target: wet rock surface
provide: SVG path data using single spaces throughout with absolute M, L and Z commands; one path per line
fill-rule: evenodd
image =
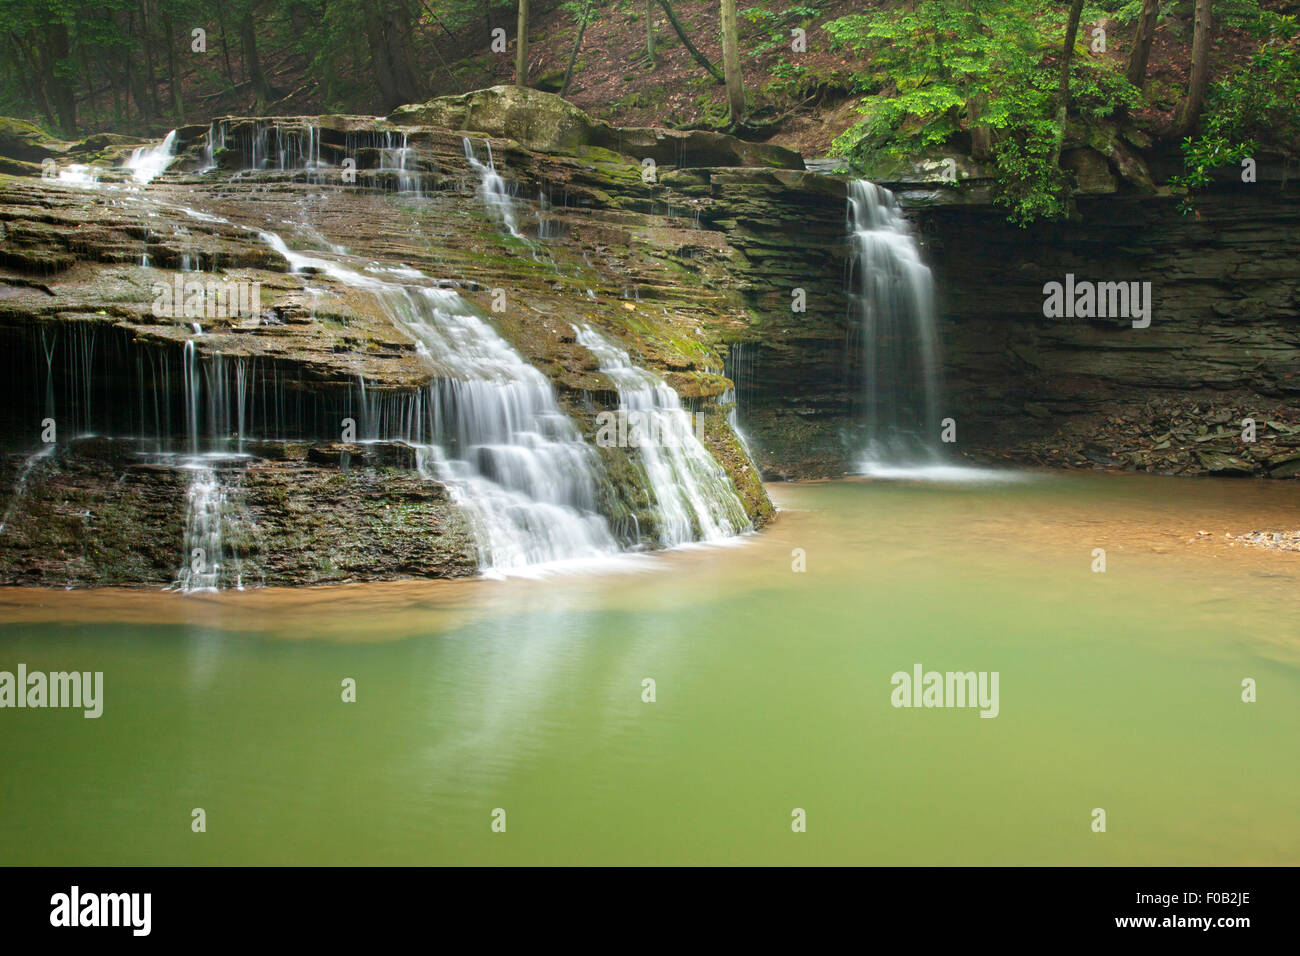
M 385 449 L 354 457 L 338 446 L 259 442 L 254 452 L 211 461 L 214 472 L 224 480 L 232 504 L 223 522 L 221 561 L 245 587 L 344 583 L 379 579 L 460 577 L 477 574 L 477 556 L 470 527 L 441 484 L 426 480 L 413 471 L 384 465 Z M 180 576 L 191 470 L 175 456 L 160 456 L 128 440 L 78 439 L 29 464 L 28 456 L 6 455 L 0 462 L 0 512 L 6 515 L 0 554 L 0 584 L 52 587 L 116 586 L 161 588 L 175 586 Z M 388 451 L 397 460 L 410 449 L 394 448 Z
M 11 164 L 0 171 L 0 335 L 8 381 L 0 434 L 10 451 L 1 478 L 9 497 L 47 416 L 45 349 L 70 370 L 86 338 L 116 343 L 94 403 L 125 409 L 138 401 L 137 355 L 174 370 L 188 349 L 204 376 L 230 361 L 276 395 L 272 409 L 300 426 L 292 442 L 264 443 L 247 469 L 244 497 L 270 541 L 255 564 L 266 584 L 470 574 L 474 562 L 453 502 L 429 500 L 408 449 L 354 443 L 342 427 L 359 394 L 409 396 L 445 375 L 366 293 L 312 266 L 295 272 L 260 232 L 279 232 L 296 253 L 329 252 L 379 280 L 420 273 L 432 287 L 451 288 L 556 386 L 558 402 L 592 444 L 599 412 L 617 405 L 616 390 L 573 336 L 575 323 L 598 328 L 675 388 L 689 410 L 704 413 L 706 445 L 727 470 L 756 526 L 773 514 L 759 478 L 831 477 L 851 471 L 861 448 L 861 340 L 843 291 L 847 257 L 844 178 L 805 170 L 795 156 L 714 135 L 615 129 L 537 94 L 500 88 L 403 108 L 389 117 L 233 117 L 218 126 L 180 129 L 178 159 L 148 187 L 132 184 L 118 165 L 131 141 L 62 144 L 10 129 L 0 143 Z M 1169 473 L 1293 477 L 1300 473 L 1300 202 L 1294 188 L 1262 177 L 1258 190 L 1220 188 L 1190 218 L 1143 186 L 1130 143 L 1078 145 L 1106 158 L 1114 189 L 1098 180 L 1097 198 L 1081 197 L 1077 221 L 1018 229 L 990 204 L 977 164 L 959 164 L 960 189 L 936 181 L 933 161 L 893 175 L 936 280 L 943 349 L 944 407 L 957 423 L 956 459 Z M 114 457 L 103 475 L 64 450 L 33 465 L 35 499 L 67 489 L 49 529 L 28 528 L 2 561 L 11 582 L 169 584 L 180 549 L 175 471 Z M 1094 281 L 1151 281 L 1151 326 L 1135 329 L 1127 318 L 1045 318 L 1044 284 L 1072 274 Z M 257 305 L 245 315 L 158 315 L 157 289 L 179 280 L 256 283 Z M 600 449 L 612 520 L 649 521 L 626 450 Z M 465 137 L 481 164 L 490 152 L 512 196 L 517 236 L 487 204 Z M 101 184 L 93 189 L 39 178 L 41 159 L 98 163 Z M 137 551 L 113 544 L 107 516 L 157 528 Z M 293 484 L 321 501 L 315 518 L 291 508 Z M 75 501 L 101 501 L 92 545 Z M 429 552 L 399 543 L 413 526 L 442 543 Z M 758 469 L 726 422 L 735 402 Z M 84 433 L 61 394 L 63 432 Z M 156 385 L 181 402 L 181 372 Z M 161 438 L 184 440 L 183 422 L 172 421 Z M 246 442 L 279 436 L 250 427 Z M 332 543 L 312 550 L 305 529 Z M 403 501 L 384 499 L 394 481 Z
M 1300 553 L 1300 531 L 1258 531 L 1236 536 L 1232 540 L 1233 545 L 1239 543 L 1250 546 L 1276 551 L 1286 551 Z
M 466 158 L 463 133 L 349 117 L 226 120 L 220 136 L 226 148 L 206 151 L 207 128 L 180 130 L 181 153 L 163 176 L 141 189 L 107 165 L 94 189 L 32 177 L 0 179 L 0 338 L 7 344 L 14 399 L 0 416 L 0 431 L 10 448 L 30 450 L 52 403 L 61 433 L 83 434 L 110 419 L 110 433 L 129 434 L 142 425 L 167 447 L 185 449 L 188 382 L 253 382 L 244 433 L 230 420 L 199 423 L 207 439 L 242 440 L 257 459 L 220 468 L 261 537 L 241 561 L 246 583 L 306 583 L 472 573 L 477 566 L 463 516 L 446 496 L 433 505 L 410 446 L 357 444 L 344 433 L 363 400 L 399 410 L 447 372 L 402 331 L 372 294 L 311 264 L 294 272 L 261 231 L 281 233 L 297 253 L 324 251 L 383 283 L 409 280 L 454 290 L 555 384 L 560 404 L 592 444 L 599 410 L 617 405 L 616 392 L 572 335 L 576 322 L 601 328 L 677 389 L 688 409 L 702 414 L 704 443 L 729 473 L 752 521 L 759 526 L 774 513 L 756 471 L 730 428 L 719 316 L 741 322 L 745 307 L 729 268 L 735 250 L 698 220 L 711 205 L 708 169 L 690 182 L 704 193 L 690 198 L 644 177 L 638 158 L 592 145 L 581 157 L 530 151 L 511 141 L 474 135 L 473 151 L 492 154 L 511 180 L 521 232 L 513 237 L 479 195 L 479 173 Z M 13 581 L 162 584 L 174 579 L 184 505 L 171 474 L 143 520 L 158 528 L 157 555 L 108 572 L 121 549 L 100 548 L 74 565 L 68 543 L 23 538 L 13 558 Z M 161 314 L 155 303 L 161 287 L 215 280 L 257 285 L 259 299 L 247 315 Z M 654 521 L 626 449 L 602 449 L 606 514 L 653 535 Z M 37 485 L 53 488 L 80 466 L 78 455 L 59 456 L 31 471 Z M 52 368 L 55 379 L 89 377 L 97 383 L 84 397 L 60 386 L 55 403 L 46 394 Z M 121 511 L 119 499 L 90 487 L 82 495 L 106 512 Z M 248 170 L 268 143 L 293 153 L 284 170 L 275 156 Z M 435 540 L 424 551 L 403 542 L 408 524 Z M 355 183 L 343 180 L 338 167 L 348 155 L 361 160 Z M 15 455 L 3 478 L 15 477 L 27 459 Z M 397 142 L 403 143 L 402 171 L 390 170 Z M 295 442 L 257 441 L 286 430 Z M 142 471 L 143 466 L 116 462 L 111 472 Z M 45 502 L 25 498 L 17 507 L 39 511 Z M 357 514 L 330 521 L 354 499 Z M 37 551 L 64 549 L 44 566 Z M 393 487 L 404 488 L 400 503 L 384 498 Z M 414 508 L 410 523 L 389 522 Z

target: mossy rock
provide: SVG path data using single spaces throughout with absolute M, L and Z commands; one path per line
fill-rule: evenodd
M 70 156 L 95 156 L 109 150 L 126 147 L 135 148 L 148 142 L 136 137 L 112 133 L 97 133 L 71 145 L 67 151 Z
M 509 138 L 530 149 L 545 150 L 571 150 L 584 145 L 593 145 L 596 122 L 583 111 L 556 95 L 533 89 L 502 85 L 455 96 L 439 97 L 422 104 L 402 106 L 393 111 L 388 119 L 397 124 L 434 126 L 452 130 L 474 131 L 491 136 Z
M 69 144 L 55 138 L 36 125 L 24 120 L 7 117 L 0 117 L 0 155 L 18 160 L 37 163 L 46 158 L 61 156 L 69 150 Z
M 700 130 L 681 131 L 650 127 L 616 127 L 595 118 L 557 95 L 533 89 L 502 85 L 455 96 L 439 97 L 425 103 L 398 107 L 388 119 L 401 125 L 426 125 L 510 139 L 529 149 L 545 152 L 575 152 L 584 147 L 601 147 L 641 161 L 648 158 L 661 165 L 707 167 L 759 167 L 779 169 L 804 169 L 799 153 L 781 147 L 746 142 L 725 134 Z
M 563 86 L 564 76 L 564 70 L 554 70 L 543 75 L 535 80 L 534 85 L 538 90 L 549 93 L 559 94 Z
M 1060 158 L 1061 167 L 1074 173 L 1077 184 L 1077 192 L 1081 195 L 1097 195 L 1113 193 L 1118 190 L 1118 183 L 1105 156 L 1096 150 L 1089 148 L 1077 148 L 1063 151 Z

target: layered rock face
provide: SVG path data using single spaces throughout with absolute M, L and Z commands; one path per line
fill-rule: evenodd
M 1048 464 L 1094 463 L 1172 473 L 1251 474 L 1290 478 L 1300 472 L 1300 196 L 1294 188 L 1264 182 L 1222 189 L 1198 201 L 1195 213 L 1184 216 L 1170 198 L 1093 198 L 1079 201 L 1080 221 L 1021 230 L 1001 224 L 986 210 L 950 205 L 915 214 L 928 242 L 942 304 L 949 403 L 970 445 L 987 455 Z M 1076 283 L 1135 283 L 1150 297 L 1148 317 L 1044 316 L 1044 285 L 1068 281 Z
M 42 143 L 32 130 L 17 138 L 0 176 L 0 344 L 4 344 L 0 437 L 8 453 L 0 466 L 0 581 L 42 585 L 164 585 L 185 579 L 191 551 L 218 548 L 221 587 L 470 575 L 483 567 L 482 538 L 462 478 L 417 449 L 457 435 L 433 410 L 470 407 L 449 383 L 465 378 L 458 347 L 437 344 L 462 324 L 467 346 L 500 341 L 475 359 L 478 379 L 503 355 L 516 384 L 496 408 L 529 413 L 551 458 L 573 451 L 560 418 L 577 430 L 592 505 L 622 548 L 663 545 L 663 519 L 642 457 L 599 440 L 602 415 L 620 407 L 618 387 L 574 329 L 590 327 L 675 391 L 755 527 L 773 513 L 759 479 L 844 475 L 862 451 L 863 343 L 844 290 L 848 266 L 845 178 L 806 170 L 797 155 L 709 133 L 609 128 L 547 93 L 502 87 L 401 109 L 391 117 L 233 118 L 176 131 L 177 157 L 152 181 L 122 166 L 142 145 L 107 137 L 81 144 Z M 937 282 L 946 416 L 956 420 L 955 458 L 1176 472 L 1294 476 L 1300 468 L 1297 401 L 1300 208 L 1294 188 L 1274 181 L 1216 191 L 1191 218 L 1151 191 L 1120 193 L 1098 173 L 1073 222 L 1023 230 L 1007 224 L 976 173 L 949 187 L 933 163 L 921 177 L 887 181 L 901 196 Z M 1130 317 L 1045 316 L 1045 284 L 1070 281 L 1150 283 L 1150 326 L 1135 328 Z M 189 310 L 192 287 L 228 282 L 237 308 L 203 288 Z M 536 391 L 522 366 L 541 372 L 553 399 Z M 488 481 L 505 464 L 469 462 Z M 1253 419 L 1255 442 L 1242 441 L 1244 418 Z M 210 511 L 226 508 L 214 538 Z M 728 423 L 736 413 L 749 450 Z
M 251 443 L 243 456 L 208 460 L 222 491 L 222 570 L 214 586 L 247 587 L 280 584 L 313 585 L 417 577 L 458 577 L 476 574 L 478 564 L 472 528 L 443 485 L 425 480 L 415 469 L 409 447 L 398 445 L 269 442 Z M 42 457 L 6 456 L 0 478 L 6 490 L 4 531 L 6 584 L 68 587 L 112 585 L 164 588 L 175 585 L 193 556 L 187 550 L 191 473 L 184 468 L 151 460 L 134 440 L 81 437 Z
M 1023 229 L 1007 223 L 977 169 L 955 186 L 916 177 L 890 179 L 913 224 L 935 280 L 942 346 L 943 414 L 957 425 L 953 458 L 1070 467 L 1105 467 L 1175 474 L 1233 474 L 1292 478 L 1300 466 L 1300 195 L 1277 164 L 1278 177 L 1252 184 L 1223 183 L 1184 215 L 1173 198 L 1101 182 L 1078 199 L 1077 219 Z M 754 439 L 759 460 L 770 477 L 832 476 L 852 469 L 862 447 L 860 342 L 842 294 L 845 246 L 832 234 L 830 203 L 819 193 L 799 198 L 817 224 L 793 231 L 789 247 L 774 258 L 795 267 L 770 269 L 776 284 L 794 285 L 815 272 L 807 314 L 782 313 L 780 288 L 755 297 L 754 344 L 741 348 L 736 365 L 743 425 Z M 1150 297 L 1150 320 L 1128 315 L 1043 314 L 1052 284 L 1120 283 Z M 916 166 L 934 176 L 941 163 Z
M 4 279 L 0 326 L 10 367 L 0 431 L 12 453 L 5 462 L 6 581 L 34 584 L 148 584 L 185 580 L 189 551 L 219 550 L 219 574 L 208 554 L 193 575 L 206 585 L 291 584 L 475 573 L 484 563 L 481 519 L 508 535 L 511 521 L 550 548 L 549 522 L 593 553 L 674 543 L 686 532 L 761 526 L 773 513 L 756 470 L 727 420 L 732 409 L 722 330 L 744 322 L 744 305 L 730 267 L 735 251 L 697 221 L 705 205 L 657 181 L 677 169 L 597 145 L 545 152 L 481 134 L 353 117 L 232 119 L 177 132 L 179 156 L 147 186 L 106 165 L 93 188 L 59 179 L 9 178 L 0 187 Z M 575 325 L 596 329 L 679 397 L 648 415 L 692 417 L 690 427 L 674 428 L 688 446 L 656 482 L 644 453 L 600 439 L 601 422 L 619 405 L 618 388 L 576 338 Z M 696 494 L 666 532 L 664 502 L 674 473 L 692 489 L 722 487 L 702 473 L 721 464 L 732 520 L 719 524 Z M 760 162 L 776 171 L 800 163 L 793 153 L 691 135 L 703 162 Z M 202 286 L 238 285 L 249 308 L 229 310 Z M 139 558 L 124 561 L 121 528 L 136 525 Z M 375 456 L 376 440 L 416 449 L 413 457 Z M 497 492 L 486 515 L 475 494 L 484 487 Z M 539 113 L 557 100 L 536 93 Z M 721 169 L 693 174 L 694 187 Z

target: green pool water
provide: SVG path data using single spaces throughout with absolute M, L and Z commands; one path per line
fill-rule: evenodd
M 103 715 L 95 720 L 71 710 L 0 709 L 0 864 L 513 864 L 1298 864 L 1300 851 L 1300 555 L 1232 544 L 1229 535 L 1297 526 L 1300 484 L 1038 474 L 1016 482 L 956 486 L 856 481 L 771 487 L 782 514 L 767 530 L 736 545 L 650 556 L 604 573 L 543 578 L 191 595 L 132 592 L 0 591 L 0 671 L 103 671 Z M 997 717 L 969 708 L 894 708 L 892 675 L 923 670 L 999 673 Z M 1255 680 L 1257 701 L 1242 702 L 1242 680 Z M 205 810 L 206 832 L 191 831 L 193 809 Z M 341 700 L 344 679 L 356 681 L 356 702 Z M 1106 811 L 1106 832 L 1093 832 L 1094 808 Z M 806 816 L 806 833 L 791 829 L 796 808 Z

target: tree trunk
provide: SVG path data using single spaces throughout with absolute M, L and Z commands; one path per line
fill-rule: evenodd
M 254 114 L 263 113 L 272 97 L 270 86 L 263 73 L 257 47 L 256 34 L 251 12 L 245 14 L 240 23 L 239 31 L 246 73 L 254 92 Z
M 422 87 L 412 53 L 410 10 L 404 3 L 388 3 L 367 20 L 366 30 L 371 51 L 371 69 L 387 109 L 417 101 Z
M 655 42 L 653 24 L 653 8 L 654 0 L 646 0 L 645 8 L 646 22 L 646 45 L 647 53 L 652 69 L 656 64 Z
M 1144 0 L 1144 3 L 1129 59 L 1126 72 L 1129 82 L 1140 89 L 1143 85 L 1158 15 L 1159 0 Z
M 581 18 L 579 24 L 579 28 L 566 69 L 561 89 L 559 95 L 563 98 L 567 93 L 571 80 L 577 56 L 579 52 L 587 24 L 585 18 Z
M 96 118 L 90 121 L 93 125 L 100 117 L 99 109 L 96 100 L 96 92 L 94 84 L 94 78 L 95 72 L 91 67 L 88 54 L 83 46 L 81 51 L 82 71 L 86 86 L 86 105 L 88 109 L 84 111 L 89 113 Z
M 229 83 L 232 87 L 236 85 L 230 57 L 228 38 L 229 33 L 222 12 L 222 8 L 219 3 L 216 8 L 221 36 L 222 51 L 226 76 Z
M 152 34 L 152 24 L 148 4 L 142 0 L 139 6 L 141 17 L 143 42 L 141 47 L 145 62 L 146 68 L 145 76 L 147 80 L 145 88 L 151 102 L 151 114 L 156 115 L 162 112 L 157 93 L 158 87 L 155 73 L 153 51 L 155 46 Z
M 132 68 L 129 57 L 127 61 L 127 79 L 129 91 L 146 129 L 152 126 L 153 116 L 150 103 L 145 86 L 145 81 L 141 70 L 137 68 Z
M 124 68 L 128 108 L 131 101 L 134 99 L 135 107 L 147 130 L 152 124 L 152 111 L 145 89 L 143 77 L 138 64 L 138 57 L 135 53 L 137 37 L 135 12 L 128 10 L 126 16 L 126 34 L 132 41 L 129 54 L 121 58 Z M 140 46 L 147 41 L 141 40 Z
M 1187 95 L 1179 111 L 1175 124 L 1176 135 L 1181 138 L 1190 134 L 1197 123 L 1203 106 L 1209 73 L 1209 57 L 1212 29 L 1211 0 L 1196 0 L 1192 57 L 1192 67 Z
M 49 128 L 56 128 L 57 124 L 56 118 L 49 101 L 44 83 L 44 74 L 38 63 L 38 56 L 32 52 L 17 33 L 10 29 L 10 35 L 13 41 L 22 54 L 27 64 L 27 70 L 18 72 L 30 89 L 35 100 L 45 117 Z
M 717 83 L 721 84 L 725 82 L 724 77 L 710 61 L 692 43 L 674 14 L 668 0 L 658 0 L 676 34 L 693 57 L 714 79 Z
M 169 14 L 163 14 L 163 21 L 164 29 L 167 39 L 168 61 L 169 78 L 176 121 L 180 123 L 184 123 L 183 96 L 181 88 L 176 52 L 177 39 L 175 35 L 171 18 Z
M 370 70 L 381 99 L 383 110 L 389 111 L 403 102 L 389 57 L 389 51 L 385 42 L 383 30 L 379 21 L 373 18 L 366 19 L 365 30 L 370 56 Z
M 105 56 L 99 58 L 99 68 L 107 75 L 113 76 L 113 81 L 111 86 L 113 106 L 113 125 L 119 128 L 125 126 L 122 91 L 127 88 L 125 71 L 114 73 L 115 64 L 113 60 Z
M 1084 0 L 1072 0 L 1062 54 L 1058 83 L 1056 124 L 1057 122 L 1057 140 L 1053 151 L 1052 164 L 1057 166 L 1065 137 L 1069 103 L 1069 85 L 1070 71 L 1082 8 Z
M 519 0 L 517 25 L 515 85 L 519 87 L 528 87 L 528 38 L 529 4 L 528 0 Z
M 983 94 L 979 94 L 968 100 L 966 105 L 971 139 L 971 153 L 973 158 L 983 161 L 990 158 L 992 151 L 992 129 L 982 121 L 982 116 L 987 103 L 987 97 Z
M 67 27 L 61 24 L 47 24 L 45 31 L 44 67 L 46 82 L 52 93 L 52 99 L 62 133 L 67 139 L 74 139 L 76 135 L 76 116 L 75 89 L 65 77 L 59 75 L 57 65 L 69 57 L 70 45 Z
M 723 61 L 730 121 L 733 127 L 739 125 L 743 120 L 745 112 L 745 98 L 740 60 L 736 0 L 721 0 L 721 14 Z

